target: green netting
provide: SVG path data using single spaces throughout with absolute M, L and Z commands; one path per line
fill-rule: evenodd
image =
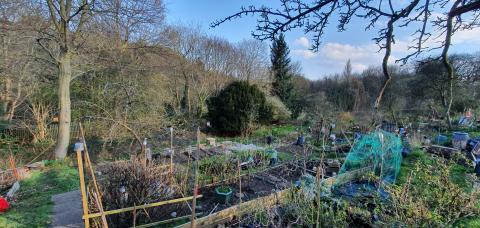
M 387 184 L 394 183 L 399 172 L 402 158 L 402 144 L 400 138 L 396 135 L 385 131 L 379 130 L 361 137 L 358 142 L 355 143 L 347 156 L 345 161 L 340 170 L 334 186 L 338 186 L 350 183 L 372 182 L 376 183 Z

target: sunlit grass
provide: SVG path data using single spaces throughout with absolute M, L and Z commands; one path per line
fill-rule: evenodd
M 53 204 L 50 199 L 52 195 L 77 189 L 79 181 L 77 170 L 67 165 L 67 162 L 47 162 L 47 166 L 46 170 L 42 172 L 38 171 L 34 172 L 29 178 L 20 182 L 20 190 L 16 202 L 12 202 L 10 210 L 0 216 L 0 227 L 47 227 L 50 223 Z

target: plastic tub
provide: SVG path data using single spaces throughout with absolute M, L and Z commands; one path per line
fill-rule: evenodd
M 452 138 L 452 144 L 454 148 L 461 149 L 465 149 L 467 144 L 467 142 L 469 139 L 469 134 L 464 132 L 454 132 Z
M 434 139 L 434 143 L 440 145 L 442 145 L 448 141 L 448 137 L 444 135 L 438 134 L 440 135 L 437 135 Z
M 230 199 L 232 194 L 232 189 L 229 187 L 225 186 L 215 187 L 215 191 L 217 198 L 218 202 L 220 203 L 229 204 Z M 227 190 L 229 191 L 224 191 Z

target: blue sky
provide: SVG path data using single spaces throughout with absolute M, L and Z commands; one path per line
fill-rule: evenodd
M 318 79 L 342 71 L 347 59 L 351 59 L 353 70 L 358 72 L 372 65 L 380 65 L 383 53 L 378 53 L 378 48 L 372 40 L 377 30 L 364 31 L 365 21 L 359 20 L 353 20 L 344 32 L 337 32 L 334 20 L 324 34 L 322 45 L 317 53 L 309 51 L 310 44 L 309 37 L 300 30 L 291 31 L 285 34 L 291 51 L 292 60 L 300 62 L 305 76 L 310 79 Z M 238 42 L 245 39 L 251 39 L 251 32 L 255 29 L 256 17 L 247 17 L 228 22 L 216 28 L 209 28 L 211 22 L 239 11 L 242 6 L 254 5 L 258 6 L 263 5 L 274 7 L 279 5 L 279 0 L 164 0 L 167 8 L 167 22 L 171 24 L 183 24 L 199 26 L 208 34 L 224 38 L 232 42 Z M 467 52 L 471 53 L 480 51 L 480 28 L 475 30 L 458 33 L 453 37 L 454 43 L 451 53 Z M 407 28 L 398 31 L 396 38 L 397 43 L 392 54 L 392 59 L 400 58 L 407 54 L 411 31 Z

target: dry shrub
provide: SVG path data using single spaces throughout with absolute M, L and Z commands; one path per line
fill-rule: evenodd
M 251 227 L 314 227 L 317 225 L 320 227 L 346 227 L 350 221 L 347 213 L 349 208 L 342 202 L 333 201 L 329 198 L 325 197 L 318 198 L 319 195 L 312 197 L 311 192 L 308 193 L 303 190 L 299 190 L 293 187 L 287 194 L 285 198 L 277 204 L 271 207 L 267 207 L 263 205 L 254 205 L 253 212 L 243 216 L 242 220 L 242 224 L 247 224 Z M 319 189 L 317 187 L 313 187 L 315 192 Z M 320 201 L 320 205 L 317 203 Z
M 354 119 L 352 113 L 348 112 L 343 112 L 339 115 L 339 119 L 340 121 L 348 123 L 353 121 Z
M 132 161 L 118 161 L 101 168 L 102 174 L 99 183 L 100 190 L 102 194 L 102 199 L 104 210 L 110 210 L 147 204 L 166 200 L 179 197 L 179 187 L 175 184 L 170 183 L 169 165 L 156 164 L 152 163 L 150 164 L 137 160 Z M 168 217 L 170 212 L 177 209 L 176 207 L 182 205 L 168 205 L 161 208 L 151 208 L 147 210 L 140 210 L 136 211 L 135 224 L 142 224 L 163 218 Z M 106 216 L 110 225 L 114 227 L 133 226 L 134 218 L 131 211 L 119 214 Z M 89 201 L 94 202 L 93 196 Z

